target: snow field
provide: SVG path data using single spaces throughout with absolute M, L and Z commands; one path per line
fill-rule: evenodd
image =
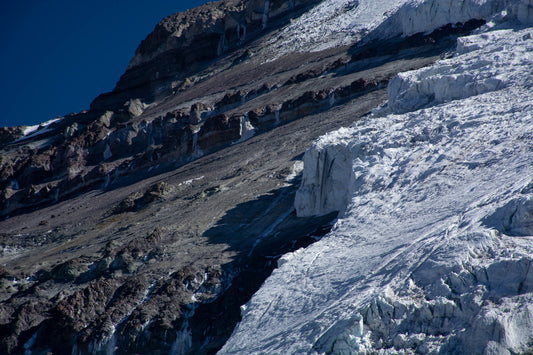
M 325 0 L 301 16 L 295 19 L 280 31 L 279 35 L 272 39 L 268 50 L 275 54 L 274 58 L 296 51 L 304 52 L 311 51 L 318 51 L 342 45 L 351 45 L 389 38 L 397 36 L 408 36 L 422 32 L 430 32 L 437 28 L 449 24 L 463 23 L 472 19 L 482 19 L 488 21 L 496 17 L 500 22 L 506 20 L 517 21 L 523 24 L 533 23 L 533 0 L 383 0 L 379 1 L 369 0 Z
M 388 105 L 352 127 L 333 132 L 320 138 L 306 151 L 302 184 L 295 202 L 298 214 L 306 216 L 340 210 L 340 217 L 330 234 L 307 248 L 282 256 L 277 268 L 243 309 L 243 319 L 220 353 L 316 354 L 353 354 L 374 351 L 381 353 L 519 353 L 530 349 L 533 343 L 533 127 L 533 72 L 532 68 L 533 28 L 486 32 L 460 39 L 456 55 L 431 67 L 399 75 L 389 86 L 391 97 Z

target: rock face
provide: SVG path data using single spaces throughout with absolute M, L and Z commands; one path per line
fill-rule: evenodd
M 236 49 L 256 38 L 266 30 L 272 28 L 271 22 L 286 21 L 288 17 L 295 15 L 296 11 L 318 2 L 318 0 L 253 0 L 249 1 L 239 0 L 229 0 L 209 3 L 188 11 L 172 15 L 162 20 L 138 48 L 126 71 L 119 81 L 114 91 L 100 96 L 91 105 L 91 109 L 109 109 L 110 106 L 123 104 L 128 98 L 140 98 L 144 101 L 150 101 L 167 95 L 188 85 L 187 76 L 204 68 L 208 62 Z
M 95 98 L 90 110 L 50 121 L 34 129 L 19 127 L 1 129 L 0 136 L 0 353 L 102 354 L 106 353 L 195 354 L 214 353 L 224 345 L 240 318 L 240 309 L 277 265 L 278 256 L 310 244 L 330 229 L 340 205 L 326 205 L 321 217 L 297 218 L 293 206 L 304 151 L 318 136 L 353 122 L 384 102 L 388 83 L 397 73 L 430 65 L 454 46 L 456 37 L 484 24 L 484 19 L 457 23 L 407 37 L 391 36 L 381 42 L 351 42 L 316 50 L 285 53 L 276 49 L 286 31 L 317 9 L 318 0 L 228 0 L 208 4 L 164 19 L 139 47 L 128 68 L 113 91 Z M 351 2 L 344 9 L 354 9 Z
M 393 68 L 376 77 L 364 77 L 358 74 L 373 56 L 379 62 L 410 47 L 417 48 L 430 55 L 438 53 L 453 43 L 448 36 L 466 32 L 482 24 L 481 19 L 445 27 L 427 35 L 418 34 L 404 39 L 390 39 L 386 44 L 346 47 L 304 54 L 294 54 L 271 60 L 273 54 L 267 51 L 280 26 L 312 5 L 314 1 L 225 1 L 212 3 L 165 18 L 141 44 L 130 64 L 114 91 L 97 98 L 89 111 L 71 115 L 45 125 L 25 136 L 22 128 L 3 128 L 4 144 L 0 158 L 0 217 L 10 216 L 39 206 L 56 202 L 95 188 L 106 188 L 124 177 L 140 176 L 148 170 L 163 170 L 185 164 L 197 158 L 304 116 L 342 104 L 365 92 L 384 87 L 395 72 Z M 226 44 L 223 52 L 200 49 L 212 47 L 221 40 Z M 192 54 L 202 56 L 189 58 L 190 63 L 178 65 L 169 60 L 180 60 Z M 323 81 L 324 76 L 339 77 Z M 215 41 L 210 34 L 219 36 Z

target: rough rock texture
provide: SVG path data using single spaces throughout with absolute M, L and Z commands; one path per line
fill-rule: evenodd
M 303 154 L 309 144 L 320 135 L 356 120 L 386 100 L 386 83 L 399 72 L 422 67 L 434 62 L 454 45 L 455 37 L 483 23 L 454 24 L 431 33 L 392 38 L 383 45 L 373 43 L 363 46 L 349 44 L 320 51 L 291 53 L 274 57 L 264 50 L 282 33 L 281 28 L 313 5 L 316 1 L 227 1 L 208 4 L 164 19 L 143 42 L 114 91 L 96 98 L 90 110 L 47 123 L 25 135 L 24 128 L 4 128 L 0 133 L 0 339 L 0 353 L 51 352 L 55 354 L 88 353 L 187 353 L 194 354 L 213 353 L 223 345 L 240 319 L 239 310 L 272 271 L 280 255 L 309 244 L 328 230 L 335 211 L 320 218 L 296 218 L 293 205 Z
M 172 15 L 162 20 L 138 48 L 134 57 L 112 93 L 101 95 L 91 105 L 91 109 L 107 109 L 111 106 L 121 104 L 129 98 L 138 98 L 149 101 L 165 96 L 188 85 L 187 76 L 205 67 L 207 63 L 242 46 L 272 28 L 271 22 L 287 21 L 287 16 L 294 16 L 298 10 L 318 2 L 318 0 L 248 0 L 228 0 L 209 3 L 182 13 Z

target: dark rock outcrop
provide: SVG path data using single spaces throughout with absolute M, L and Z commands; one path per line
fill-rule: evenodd
M 165 18 L 140 46 L 128 69 L 111 96 L 120 93 L 127 96 L 117 106 L 104 100 L 90 111 L 70 115 L 38 131 L 32 136 L 4 145 L 0 159 L 0 217 L 6 217 L 36 207 L 57 202 L 91 189 L 108 187 L 119 182 L 124 176 L 143 178 L 149 169 L 153 173 L 181 165 L 279 125 L 344 103 L 362 93 L 384 87 L 395 71 L 391 69 L 378 78 L 362 78 L 357 72 L 387 60 L 389 55 L 412 56 L 415 48 L 424 55 L 439 53 L 453 44 L 453 36 L 471 30 L 484 22 L 476 21 L 446 27 L 425 35 L 418 34 L 405 39 L 391 39 L 384 48 L 372 44 L 347 51 L 342 48 L 317 54 L 315 60 L 303 66 L 289 56 L 280 58 L 266 72 L 265 65 L 254 62 L 253 56 L 241 62 L 243 53 L 234 50 L 241 45 L 258 46 L 262 44 L 260 39 L 252 43 L 247 42 L 264 31 L 269 23 L 288 19 L 302 7 L 310 5 L 315 1 L 266 1 L 247 1 L 236 0 L 212 3 Z M 208 33 L 218 33 L 228 37 L 231 31 L 238 31 L 247 26 L 241 37 L 235 37 L 229 46 L 227 58 L 213 53 L 219 59 L 211 64 L 211 75 L 198 71 L 202 68 L 168 66 L 160 57 L 175 56 L 175 50 L 185 53 L 199 52 L 192 47 L 211 40 L 201 37 Z M 150 91 L 154 83 L 166 80 L 179 72 L 193 79 L 183 91 L 177 94 L 159 92 L 166 97 L 148 106 L 136 94 L 137 88 Z M 176 72 L 156 79 L 149 70 L 158 70 L 159 66 Z M 21 135 L 22 128 L 6 128 L 2 131 L 7 138 Z M 260 75 L 261 81 L 242 81 L 243 71 L 253 76 Z M 139 82 L 130 85 L 128 77 L 136 77 Z M 378 61 L 367 62 L 375 55 Z M 199 59 L 194 59 L 195 64 L 204 63 Z
M 24 131 L 22 127 L 0 127 L 0 147 L 1 147 L 20 138 L 24 136 Z
M 319 0 L 227 0 L 209 3 L 182 13 L 172 15 L 162 20 L 148 37 L 142 41 L 128 67 L 113 92 L 99 96 L 91 105 L 91 109 L 104 110 L 122 105 L 128 98 L 140 98 L 144 101 L 150 101 L 168 95 L 178 88 L 183 86 L 188 75 L 204 68 L 207 63 L 241 46 L 245 43 L 258 37 L 259 34 L 272 27 L 271 23 L 290 16 L 297 9 L 317 3 Z

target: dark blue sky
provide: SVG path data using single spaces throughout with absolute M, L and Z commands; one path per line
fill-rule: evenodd
M 31 125 L 73 112 L 88 109 L 91 101 L 101 93 L 111 91 L 126 68 L 137 47 L 162 18 L 176 12 L 201 5 L 208 0 L 153 0 L 149 1 L 131 0 L 93 0 L 89 1 L 57 0 L 0 0 L 0 126 Z

